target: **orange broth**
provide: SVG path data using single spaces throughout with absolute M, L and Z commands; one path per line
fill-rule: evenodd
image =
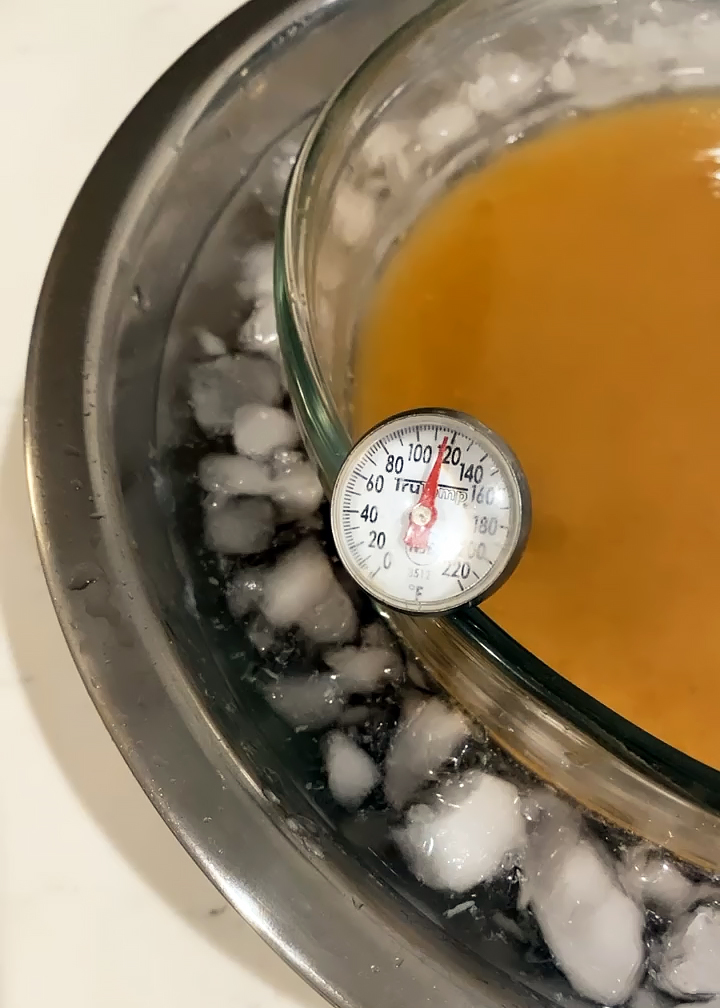
M 534 522 L 525 555 L 511 579 L 482 606 L 504 629 L 558 672 L 628 719 L 679 749 L 720 770 L 720 738 L 715 728 L 720 699 L 720 98 L 655 101 L 575 120 L 508 148 L 480 171 L 464 179 L 426 211 L 387 266 L 357 339 L 355 414 L 357 434 L 393 412 L 425 405 L 467 410 L 502 435 L 518 455 L 531 485 Z

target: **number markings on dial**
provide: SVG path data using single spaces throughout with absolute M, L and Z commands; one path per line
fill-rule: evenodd
M 490 431 L 478 424 L 479 432 L 462 419 L 433 412 L 432 421 L 399 424 L 388 421 L 389 430 L 376 429 L 353 449 L 350 477 L 339 478 L 333 498 L 333 518 L 342 516 L 339 551 L 351 574 L 362 573 L 355 580 L 385 603 L 414 611 L 440 611 L 469 600 L 476 589 L 479 597 L 506 568 L 511 554 L 522 540 L 522 490 L 518 486 L 512 453 L 508 452 L 510 463 L 504 455 L 502 442 L 496 443 Z M 417 505 L 438 452 L 437 443 L 444 438 L 445 444 L 433 506 L 437 517 L 430 520 Z M 410 522 L 429 527 L 426 539 L 406 537 Z M 369 531 L 359 542 L 355 536 L 362 528 Z M 481 574 L 472 560 L 484 561 Z M 509 519 L 501 521 L 499 512 L 509 513 Z M 347 518 L 351 513 L 360 517 L 353 523 Z M 485 464 L 490 457 L 489 472 Z

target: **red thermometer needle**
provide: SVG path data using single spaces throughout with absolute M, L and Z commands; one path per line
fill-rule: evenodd
M 409 525 L 404 540 L 405 545 L 412 549 L 423 550 L 428 548 L 428 542 L 429 534 L 437 518 L 436 500 L 441 466 L 444 453 L 448 440 L 447 435 L 440 445 L 436 459 L 433 465 L 417 504 L 411 509 Z

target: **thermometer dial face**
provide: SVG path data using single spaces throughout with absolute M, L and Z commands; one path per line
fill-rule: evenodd
M 518 461 L 505 443 L 494 433 L 469 415 L 441 409 L 428 409 L 399 414 L 374 427 L 351 450 L 340 471 L 332 494 L 331 523 L 337 551 L 346 569 L 364 590 L 392 609 L 418 614 L 438 613 L 480 601 L 499 587 L 519 560 L 530 526 L 530 503 L 527 484 Z

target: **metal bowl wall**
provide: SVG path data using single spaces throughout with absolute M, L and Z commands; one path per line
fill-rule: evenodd
M 173 318 L 194 259 L 221 213 L 276 139 L 298 128 L 381 39 L 425 5 L 418 0 L 319 0 L 290 6 L 279 0 L 253 0 L 204 38 L 167 73 L 129 117 L 97 164 L 69 216 L 48 271 L 36 321 L 27 385 L 26 442 L 33 508 L 43 565 L 65 635 L 96 706 L 135 775 L 182 843 L 240 913 L 321 992 L 338 1005 L 427 1006 L 530 1003 L 531 995 L 498 969 L 482 969 L 444 937 L 441 927 L 404 898 L 402 881 L 335 830 L 319 799 L 304 786 L 317 769 L 317 748 L 291 735 L 242 677 L 243 668 L 253 659 L 239 630 L 229 647 L 228 628 L 215 618 L 221 603 L 201 583 L 191 529 L 176 501 L 188 487 L 191 460 L 183 455 L 189 421 L 179 394 L 183 351 L 174 341 Z M 209 290 L 206 303 L 216 305 L 217 291 Z

